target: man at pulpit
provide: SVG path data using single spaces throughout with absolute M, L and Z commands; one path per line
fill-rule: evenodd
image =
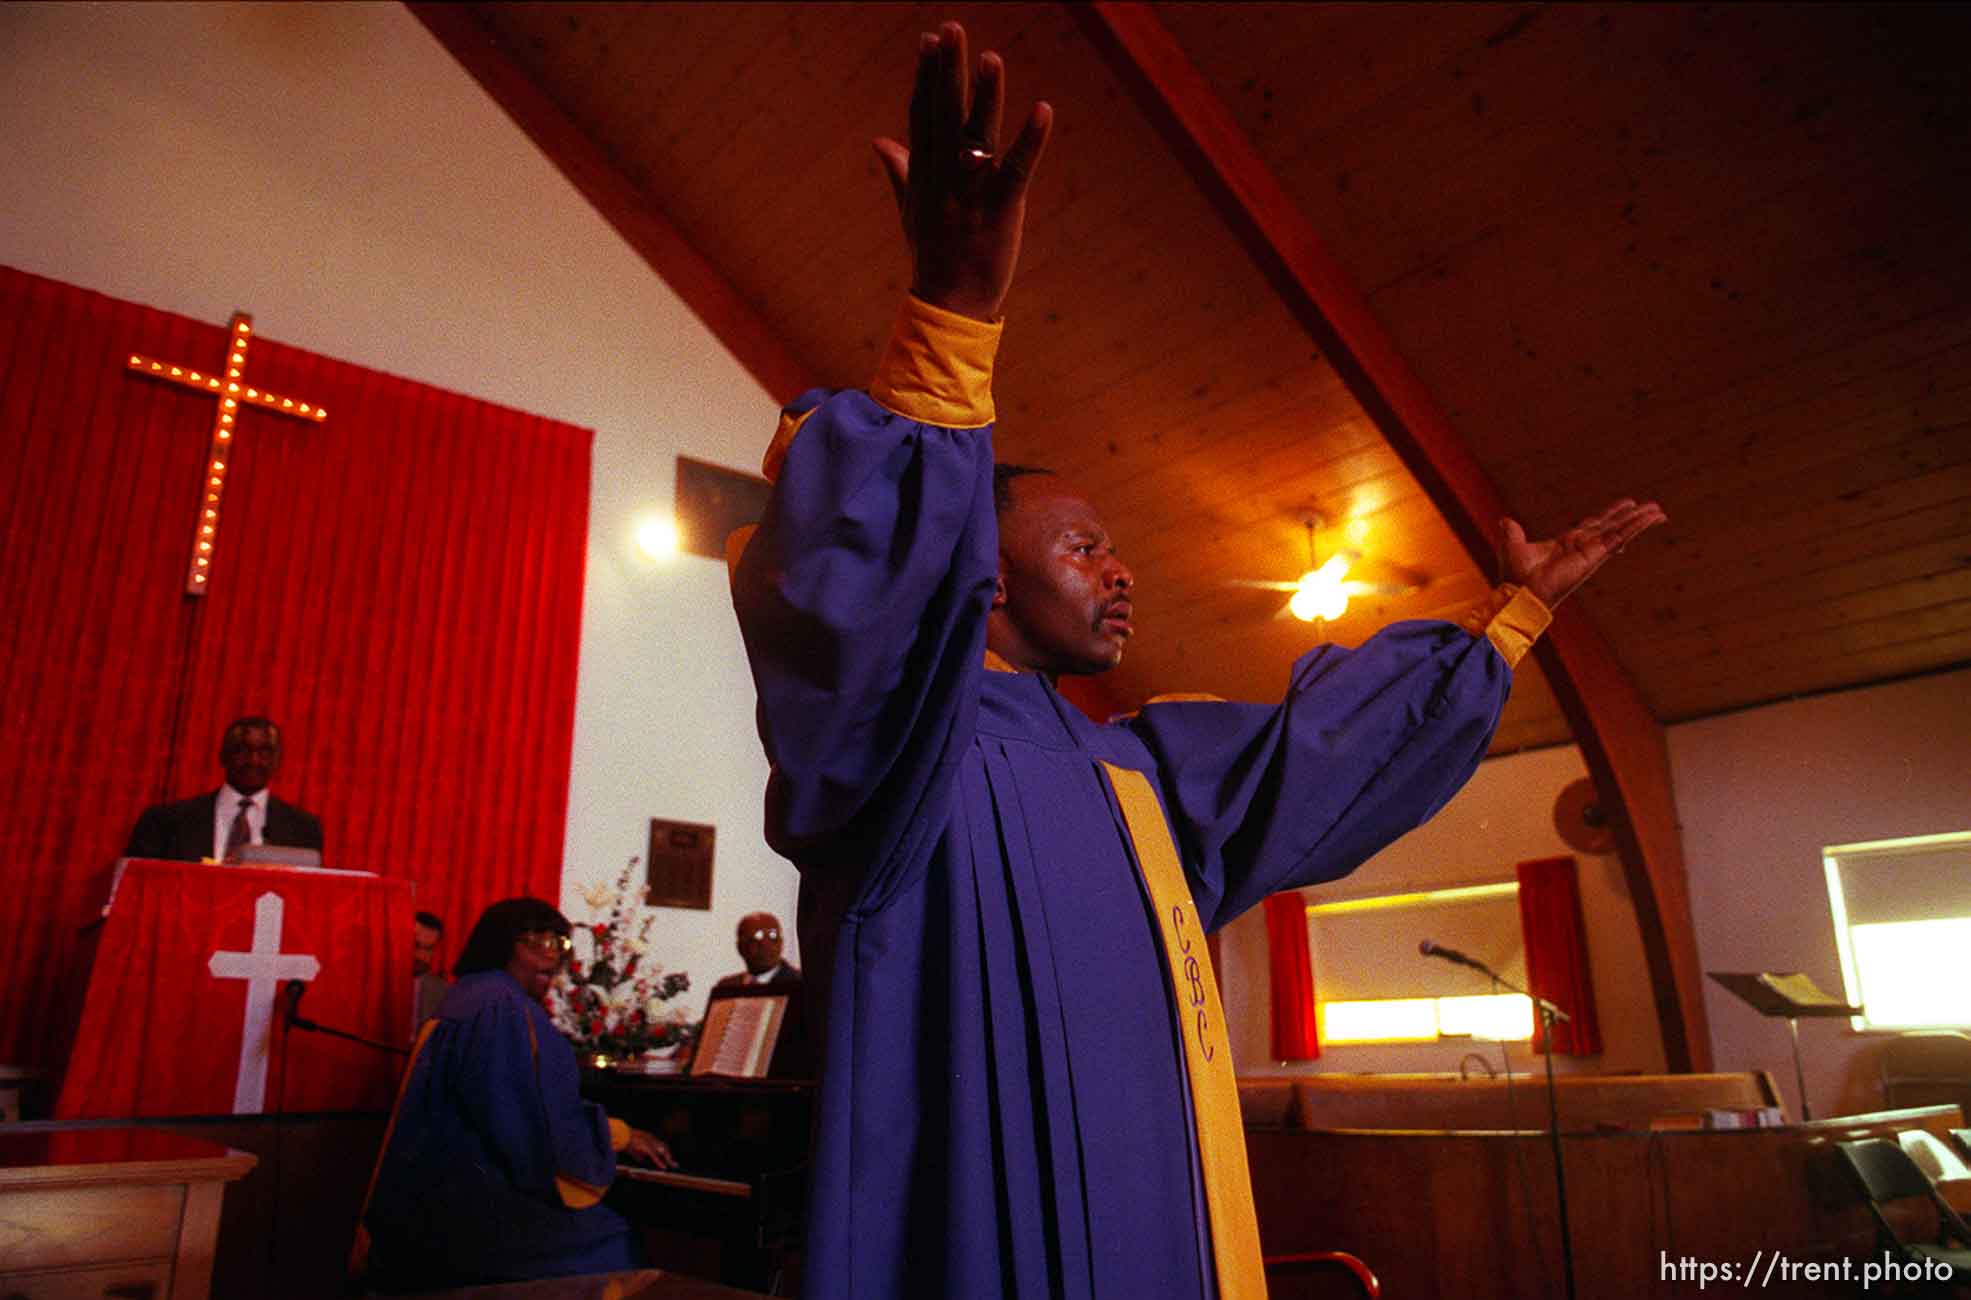
M 192 861 L 233 858 L 248 844 L 265 844 L 322 850 L 325 840 L 320 819 L 303 809 L 274 797 L 267 787 L 280 763 L 281 743 L 278 725 L 261 715 L 237 718 L 225 730 L 218 757 L 226 782 L 212 792 L 175 802 L 151 806 L 140 815 L 123 851 L 126 857 Z

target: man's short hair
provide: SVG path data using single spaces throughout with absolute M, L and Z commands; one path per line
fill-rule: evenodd
M 442 934 L 445 928 L 442 920 L 434 913 L 427 911 L 417 911 L 414 917 L 416 924 L 425 927 Z
M 993 470 L 993 501 L 996 516 L 1003 515 L 1011 505 L 1011 482 L 1020 477 L 1039 474 L 1054 474 L 1049 468 L 1006 463 L 995 463 Z
M 237 718 L 230 723 L 222 734 L 222 752 L 234 743 L 237 737 L 247 729 L 256 728 L 264 729 L 272 733 L 277 748 L 281 742 L 279 725 L 269 718 L 258 715 L 248 715 Z

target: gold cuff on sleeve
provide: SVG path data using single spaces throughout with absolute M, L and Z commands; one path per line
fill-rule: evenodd
M 607 1120 L 612 1150 L 621 1151 L 626 1148 L 630 1140 L 631 1128 L 626 1122 L 609 1116 Z
M 776 431 L 763 458 L 762 475 L 770 482 L 776 481 L 786 458 L 790 444 L 801 427 L 819 406 L 796 414 L 789 411 L 782 412 Z
M 1553 620 L 1553 613 L 1528 590 L 1515 584 L 1502 584 L 1476 603 L 1457 621 L 1473 637 L 1482 636 L 1490 641 L 1509 667 L 1515 667 Z
M 996 419 L 991 394 L 991 375 L 1003 322 L 984 322 L 939 308 L 908 294 L 899 313 L 891 339 L 870 385 L 869 396 L 884 408 L 912 420 L 949 428 L 980 428 Z
M 608 1189 L 563 1175 L 557 1174 L 555 1178 L 557 1192 L 565 1208 L 579 1210 L 589 1208 L 601 1201 Z

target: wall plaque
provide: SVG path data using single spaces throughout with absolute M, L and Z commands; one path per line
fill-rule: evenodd
M 764 478 L 679 455 L 676 464 L 673 511 L 679 532 L 679 545 L 687 553 L 724 560 L 726 538 L 734 529 L 761 521 L 771 485 Z
M 652 818 L 647 858 L 648 882 L 645 899 L 647 905 L 711 910 L 715 826 Z

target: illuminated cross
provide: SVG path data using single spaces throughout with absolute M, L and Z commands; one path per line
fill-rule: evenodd
M 127 367 L 133 371 L 209 393 L 220 399 L 213 424 L 186 591 L 193 596 L 205 595 L 215 553 L 220 507 L 239 409 L 243 402 L 318 423 L 325 421 L 327 412 L 319 406 L 278 395 L 244 384 L 244 368 L 252 328 L 250 315 L 236 312 L 232 318 L 227 360 L 219 373 L 206 373 L 131 353 Z
M 247 952 L 215 951 L 209 961 L 209 971 L 215 979 L 239 979 L 247 981 L 247 995 L 233 1109 L 235 1115 L 263 1112 L 273 1009 L 278 987 L 288 979 L 313 980 L 321 968 L 315 956 L 280 952 L 284 902 L 278 894 L 269 891 L 256 900 L 252 948 Z

